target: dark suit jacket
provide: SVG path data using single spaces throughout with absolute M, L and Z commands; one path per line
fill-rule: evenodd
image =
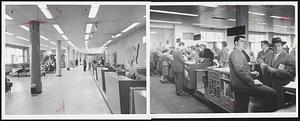
M 268 48 L 265 52 L 263 50 L 259 52 L 257 57 L 257 61 L 261 60 L 262 57 L 268 54 L 274 52 Z
M 214 58 L 214 55 L 212 51 L 210 49 L 206 48 L 199 54 L 199 57 L 204 58 L 210 58 L 211 62 Z
M 184 72 L 184 63 L 185 61 L 183 57 L 182 52 L 181 50 L 177 48 L 177 49 L 174 50 L 173 55 L 173 67 L 175 68 L 173 68 L 175 72 Z
M 233 89 L 233 90 L 246 93 L 251 90 L 254 86 L 254 82 L 250 71 L 250 66 L 247 61 L 245 56 L 242 52 L 242 51 L 236 48 L 235 47 L 231 53 L 230 52 L 229 61 L 230 75 L 231 81 L 231 85 Z
M 275 72 L 271 72 L 266 69 L 263 70 L 263 75 L 262 73 L 263 78 L 262 82 L 266 85 L 267 85 L 275 89 L 278 94 L 278 100 L 280 104 L 279 106 L 282 106 L 283 104 L 283 99 L 284 91 L 283 86 L 288 84 L 292 79 L 294 75 L 293 73 L 294 73 L 295 66 L 292 61 L 292 57 L 287 53 L 284 51 L 282 51 L 278 56 L 276 61 L 273 66 L 272 63 L 272 61 L 274 56 L 274 52 L 272 52 L 268 54 L 262 58 L 263 62 L 267 64 L 269 66 L 275 68 Z M 287 67 L 284 69 L 278 69 L 278 68 L 281 63 Z

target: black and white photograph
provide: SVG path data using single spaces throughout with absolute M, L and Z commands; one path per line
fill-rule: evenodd
M 158 4 L 150 6 L 150 101 L 151 114 L 164 114 L 219 113 L 248 113 L 271 112 L 296 112 L 296 83 L 295 52 L 297 49 L 297 43 L 295 33 L 295 13 L 296 9 L 294 5 L 287 5 L 281 4 L 271 5 L 259 5 L 243 4 L 241 5 L 211 4 L 200 3 L 191 5 L 160 5 Z
M 5 9 L 2 13 L 5 20 L 1 25 L 6 27 L 2 34 L 2 62 L 5 67 L 5 72 L 3 66 L 3 76 L 5 73 L 5 94 L 2 102 L 5 102 L 5 106 L 4 114 L 10 116 L 31 115 L 76 115 L 131 114 L 146 114 L 146 4 L 103 4 L 100 2 L 28 2 L 11 2 L 4 5 Z

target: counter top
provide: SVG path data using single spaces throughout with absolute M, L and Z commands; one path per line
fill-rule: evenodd
M 209 69 L 223 73 L 228 74 L 230 74 L 230 68 L 228 67 L 216 68 L 208 67 L 208 69 Z
M 123 80 L 134 80 L 130 78 L 122 75 L 119 75 L 117 76 L 118 80 L 122 81 Z

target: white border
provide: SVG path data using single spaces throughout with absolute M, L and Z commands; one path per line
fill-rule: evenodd
M 150 22 L 149 5 L 153 6 L 168 5 L 197 5 L 206 4 L 229 5 L 295 5 L 295 42 L 298 43 L 298 6 L 297 2 L 293 1 L 293 2 L 288 1 L 276 2 L 267 1 L 253 2 L 242 2 L 244 1 L 236 2 L 87 2 L 56 2 L 58 1 L 52 2 L 47 2 L 47 4 L 56 5 L 89 5 L 93 3 L 101 3 L 101 5 L 146 5 L 146 29 L 147 47 L 146 51 L 147 53 L 146 58 L 147 66 L 147 114 L 111 114 L 89 115 L 5 115 L 5 90 L 6 89 L 2 88 L 2 113 L 3 119 L 64 119 L 144 119 L 155 118 L 245 118 L 249 117 L 256 118 L 266 117 L 270 118 L 289 117 L 298 117 L 298 88 L 296 89 L 297 94 L 296 97 L 296 113 L 286 113 L 282 112 L 278 113 L 210 113 L 172 114 L 150 114 L 150 67 Z M 42 3 L 37 1 L 31 2 L 2 2 L 2 13 L 5 13 L 5 5 L 31 5 L 37 3 Z M 6 69 L 5 68 L 5 42 L 1 40 L 2 46 L 2 55 L 1 60 L 2 70 Z M 2 35 L 1 39 L 5 41 L 5 14 L 2 14 Z M 296 63 L 296 82 L 297 88 L 298 86 L 298 61 Z M 297 61 L 298 59 L 298 45 L 296 48 L 296 55 Z M 2 71 L 2 75 L 5 75 L 5 71 Z M 2 80 L 4 80 L 6 76 L 2 76 Z M 4 81 L 2 81 L 2 85 L 6 85 Z

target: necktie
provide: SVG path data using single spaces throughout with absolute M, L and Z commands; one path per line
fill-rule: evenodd
M 274 54 L 272 62 L 272 67 L 274 67 L 277 57 L 277 56 L 278 55 Z
M 242 53 L 245 55 L 247 62 L 250 62 L 250 58 L 244 50 L 242 50 Z

